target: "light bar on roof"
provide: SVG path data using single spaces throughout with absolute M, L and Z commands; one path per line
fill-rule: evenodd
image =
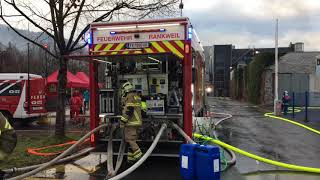
M 177 26 L 181 25 L 176 23 L 174 24 L 158 24 L 144 25 L 138 25 L 139 28 L 143 28 L 154 27 L 164 27 L 173 26 Z
M 100 30 L 111 30 L 126 29 L 142 28 L 157 27 L 163 27 L 174 26 L 178 26 L 181 24 L 176 23 L 174 24 L 156 24 L 144 25 L 130 26 L 126 26 L 110 27 L 98 27 L 95 29 Z
M 117 27 L 98 27 L 95 29 L 100 30 L 107 30 L 122 29 L 132 29 L 137 27 L 135 26 L 119 26 Z

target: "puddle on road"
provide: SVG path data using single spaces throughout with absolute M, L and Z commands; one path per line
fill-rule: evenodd
M 44 171 L 38 174 L 31 178 L 27 178 L 27 180 L 41 180 L 46 179 L 57 180 L 61 179 L 76 180 L 95 180 L 104 179 L 106 169 L 105 164 L 107 158 L 106 154 L 95 153 L 91 153 L 91 154 L 74 162 L 64 165 L 59 165 L 52 168 Z M 242 175 L 238 173 L 227 176 L 222 176 L 221 180 L 239 179 L 248 180 L 302 180 L 319 180 L 320 176 L 313 174 L 295 172 L 285 171 L 257 171 L 259 172 L 248 173 Z M 163 165 L 156 167 L 157 171 L 144 170 L 138 174 L 145 174 L 145 175 L 154 173 L 157 174 L 161 169 L 167 171 L 167 170 Z M 156 166 L 158 165 L 149 162 L 148 166 Z M 178 171 L 175 173 L 179 174 L 179 168 L 177 168 L 172 171 Z M 137 179 L 134 175 L 133 179 Z M 174 173 L 170 172 L 169 174 Z M 177 179 L 176 177 L 173 179 Z
M 49 179 L 60 179 L 79 180 L 89 180 L 98 179 L 89 175 L 95 172 L 100 169 L 100 165 L 105 163 L 107 159 L 107 157 L 105 154 L 93 153 L 92 154 L 68 164 L 64 165 L 58 165 L 53 168 L 51 168 L 40 173 L 31 178 L 27 178 L 28 180 Z

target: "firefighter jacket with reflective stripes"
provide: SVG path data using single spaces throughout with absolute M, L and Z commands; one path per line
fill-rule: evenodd
M 123 102 L 124 102 L 124 107 L 123 107 L 121 120 L 124 124 L 125 122 L 125 126 L 141 126 L 142 122 L 141 109 L 141 100 L 140 96 L 136 95 L 138 94 L 134 92 L 129 92 L 125 98 Z
M 10 124 L 6 118 L 4 117 L 2 113 L 0 113 L 0 136 L 1 136 L 3 132 L 10 130 L 13 130 L 12 126 Z
M 6 119 L 0 111 L 0 160 L 3 160 L 8 154 L 12 152 L 16 145 L 16 135 L 12 133 L 14 132 L 12 127 L 7 119 L 7 117 Z

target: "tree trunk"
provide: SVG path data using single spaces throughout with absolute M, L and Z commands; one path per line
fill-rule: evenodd
M 65 102 L 66 98 L 66 94 L 67 76 L 67 61 L 62 55 L 59 60 L 59 67 L 60 65 L 58 76 L 58 99 L 56 115 L 55 134 L 57 136 L 61 136 L 59 137 L 65 136 L 65 107 L 66 103 Z

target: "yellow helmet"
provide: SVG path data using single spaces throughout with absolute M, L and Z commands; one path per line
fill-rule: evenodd
M 134 90 L 133 85 L 128 81 L 122 85 L 122 90 L 123 94 L 126 93 L 130 92 Z

